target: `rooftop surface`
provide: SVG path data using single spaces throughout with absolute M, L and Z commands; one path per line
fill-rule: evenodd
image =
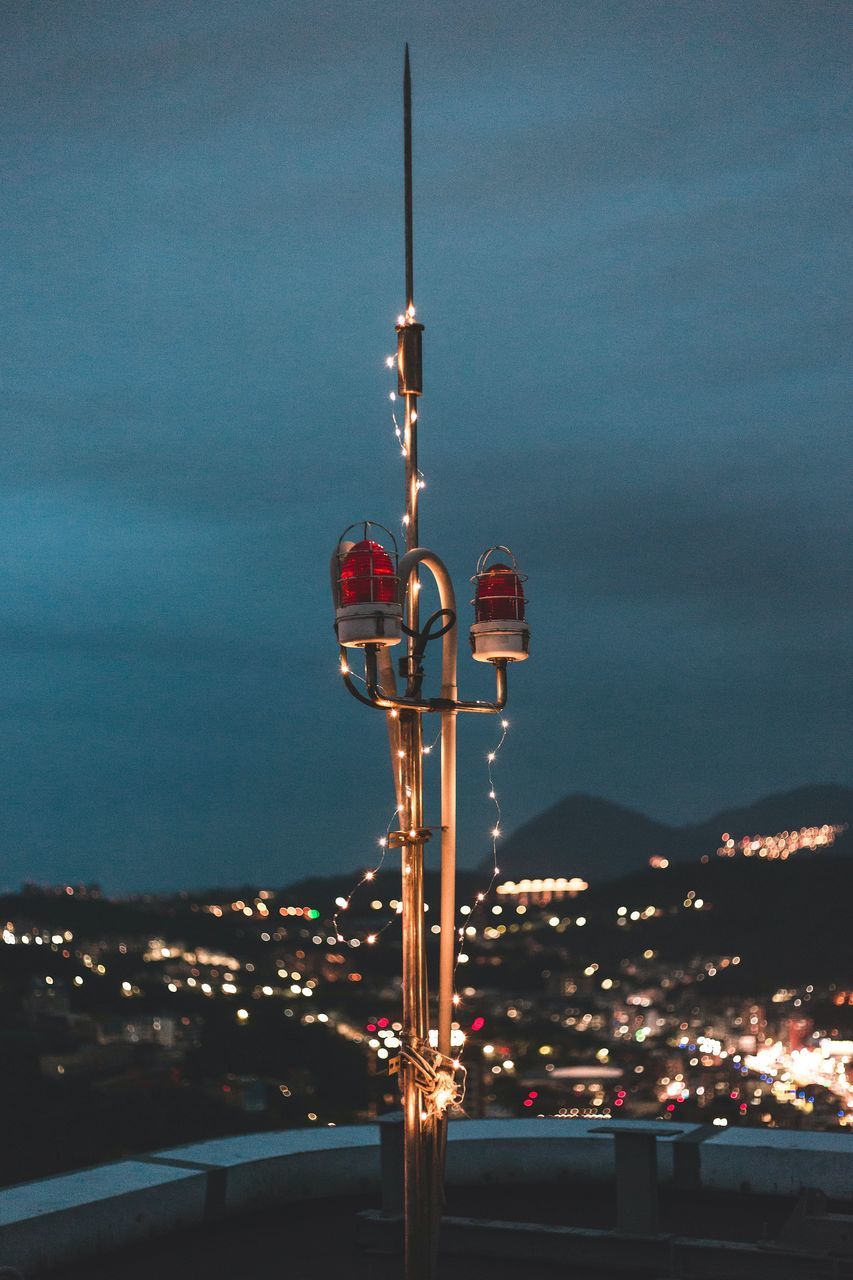
M 399 1259 L 362 1253 L 358 1240 L 358 1210 L 376 1208 L 376 1196 L 289 1205 L 189 1230 L 148 1245 L 47 1273 L 51 1280 L 176 1280 L 198 1275 L 208 1280 L 251 1280 L 277 1273 L 272 1269 L 286 1267 L 287 1280 L 327 1280 L 335 1274 L 357 1280 L 393 1279 L 401 1269 Z M 614 1224 L 613 1187 L 581 1187 L 549 1183 L 511 1188 L 456 1188 L 449 1191 L 447 1211 L 454 1216 L 611 1229 Z M 774 1234 L 791 1212 L 794 1202 L 782 1198 L 669 1192 L 662 1196 L 662 1229 L 673 1234 L 715 1238 L 724 1232 L 727 1239 L 753 1240 L 762 1235 Z M 518 1261 L 483 1260 L 467 1257 L 443 1257 L 440 1269 L 441 1280 L 472 1280 L 481 1275 L 492 1280 L 516 1280 L 521 1273 Z M 522 1273 L 533 1280 L 554 1280 L 554 1263 L 525 1262 Z M 573 1280 L 606 1280 L 624 1272 L 581 1269 L 568 1272 Z
M 632 1274 L 649 1277 L 792 1277 L 796 1280 L 853 1279 L 853 1144 L 848 1135 L 647 1125 L 631 1121 L 605 1126 L 585 1121 L 457 1121 L 448 1132 L 447 1201 L 441 1279 L 565 1276 L 578 1280 Z M 48 1276 L 55 1280 L 157 1280 L 200 1275 L 212 1280 L 285 1274 L 288 1280 L 399 1275 L 399 1224 L 378 1215 L 384 1186 L 391 1215 L 400 1178 L 395 1144 L 399 1126 L 379 1125 L 273 1132 L 195 1144 L 0 1191 L 0 1262 L 17 1266 L 26 1278 Z

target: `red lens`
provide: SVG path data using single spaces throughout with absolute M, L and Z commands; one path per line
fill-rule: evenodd
M 519 577 L 507 564 L 496 564 L 478 577 L 476 597 L 476 618 L 478 622 L 524 619 L 524 600 Z
M 341 567 L 340 584 L 341 606 L 373 602 L 386 603 L 395 603 L 398 595 L 392 559 L 380 544 L 369 540 L 363 540 L 356 543 L 345 556 Z

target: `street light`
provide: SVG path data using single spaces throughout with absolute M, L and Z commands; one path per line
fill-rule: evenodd
M 453 984 L 456 937 L 455 904 L 456 844 L 456 730 L 458 713 L 500 714 L 507 699 L 507 665 L 528 658 L 529 639 L 521 572 L 510 549 L 493 546 L 481 556 L 475 575 L 475 620 L 471 628 L 472 657 L 495 666 L 495 701 L 460 700 L 457 686 L 458 618 L 454 586 L 442 559 L 419 543 L 418 401 L 422 393 L 422 324 L 417 320 L 413 294 L 411 91 L 408 45 L 404 65 L 404 156 L 406 307 L 396 326 L 398 390 L 405 407 L 401 446 L 405 461 L 405 553 L 398 562 L 396 541 L 386 528 L 366 520 L 342 533 L 332 558 L 332 585 L 342 678 L 349 692 L 359 701 L 386 713 L 399 824 L 387 844 L 401 849 L 403 966 L 400 1071 L 404 1118 L 404 1226 L 405 1280 L 430 1280 L 435 1273 L 448 1108 L 461 1101 L 465 1071 L 452 1052 Z M 422 715 L 438 714 L 441 721 L 441 882 L 437 1050 L 430 1045 L 424 914 L 424 848 L 433 831 L 424 824 Z M 439 696 L 424 695 L 424 657 L 429 641 L 442 641 L 441 683 Z M 421 627 L 418 607 L 421 570 L 429 571 L 436 584 L 440 606 Z M 390 652 L 405 633 L 406 648 L 397 668 L 406 688 L 399 694 Z M 363 689 L 355 684 L 349 658 L 360 649 L 364 658 Z

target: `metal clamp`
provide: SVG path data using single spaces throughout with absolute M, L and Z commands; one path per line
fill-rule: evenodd
M 387 841 L 389 847 L 396 848 L 411 845 L 419 845 L 428 842 L 432 837 L 431 828 L 427 827 L 416 828 L 405 831 L 393 831 L 388 834 Z

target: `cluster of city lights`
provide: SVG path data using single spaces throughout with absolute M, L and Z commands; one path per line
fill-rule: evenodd
M 17 930 L 14 921 L 7 921 L 0 935 L 4 944 L 9 946 L 20 945 L 51 946 L 55 948 L 73 940 L 74 935 L 70 930 L 62 933 L 52 933 L 42 930 Z
M 790 831 L 786 830 L 772 835 L 745 836 L 737 839 L 723 832 L 721 845 L 716 852 L 719 857 L 757 857 L 770 860 L 785 859 L 801 850 L 813 851 L 833 845 L 838 837 L 847 829 L 846 825 L 824 824 L 820 826 L 807 826 Z
M 839 1107 L 837 1118 L 842 1126 L 853 1124 L 853 1085 L 847 1076 L 853 1057 L 853 1041 L 819 1038 L 815 1044 L 795 1047 L 784 1045 L 780 1040 L 768 1041 L 754 1052 L 743 1056 L 744 1070 L 758 1074 L 761 1081 L 769 1085 L 776 1100 L 807 1112 L 814 1106 L 814 1086 L 821 1087 L 838 1099 Z
M 523 904 L 530 902 L 538 905 L 547 905 L 551 900 L 558 901 L 564 896 L 573 896 L 588 889 L 590 885 L 580 877 L 576 876 L 570 878 L 560 877 L 532 878 L 524 878 L 518 881 L 507 880 L 496 887 L 496 893 L 503 896 L 518 897 Z
M 274 907 L 271 913 L 268 901 L 275 896 L 271 890 L 259 890 L 257 898 L 248 902 L 240 899 L 224 904 L 203 904 L 200 909 L 204 913 L 209 914 L 219 919 L 225 918 L 228 911 L 242 915 L 247 918 L 263 921 L 269 920 L 276 911 Z M 312 907 L 288 905 L 277 907 L 277 914 L 282 917 L 296 917 L 312 920 L 319 918 L 320 912 Z M 194 904 L 192 910 L 197 909 Z

